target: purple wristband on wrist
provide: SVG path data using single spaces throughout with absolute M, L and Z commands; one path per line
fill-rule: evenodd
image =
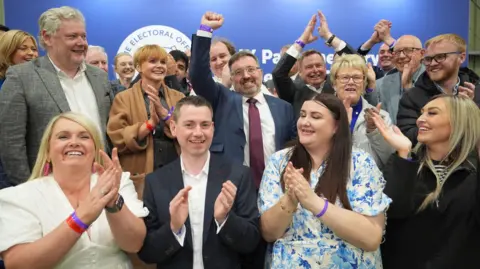
M 76 212 L 73 212 L 71 216 L 74 222 L 83 229 L 86 230 L 87 230 L 89 226 L 84 223 L 80 220 L 76 214 Z
M 396 40 L 394 40 L 392 44 L 389 45 L 390 50 L 391 49 L 395 46 L 396 42 Z
M 203 31 L 207 31 L 208 32 L 213 33 L 213 29 L 210 27 L 206 25 L 201 24 L 199 29 Z
M 320 218 L 321 217 L 326 213 L 328 206 L 329 203 L 327 199 L 323 199 L 325 200 L 325 202 L 324 206 L 321 212 L 316 215 L 317 218 Z
M 302 41 L 301 40 L 297 40 L 296 39 L 295 44 L 297 44 L 302 48 L 304 48 L 306 44 Z

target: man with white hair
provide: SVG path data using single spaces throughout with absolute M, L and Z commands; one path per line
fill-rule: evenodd
M 108 73 L 108 57 L 106 52 L 104 48 L 100 46 L 89 45 L 88 48 L 86 56 L 86 63 L 97 67 L 103 70 Z
M 0 93 L 0 157 L 11 185 L 16 185 L 26 181 L 35 162 L 43 133 L 51 118 L 63 112 L 72 111 L 83 114 L 93 121 L 101 132 L 105 134 L 106 124 L 113 96 L 106 73 L 85 63 L 85 57 L 88 46 L 86 37 L 85 20 L 81 12 L 73 8 L 64 6 L 47 10 L 39 18 L 39 37 L 40 43 L 46 51 L 46 55 L 29 62 L 13 66 L 7 70 L 6 79 Z

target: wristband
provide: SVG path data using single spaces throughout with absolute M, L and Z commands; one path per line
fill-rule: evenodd
M 150 131 L 153 132 L 154 130 L 153 124 L 152 126 L 148 121 L 148 120 L 144 123 L 146 124 L 146 128 Z
M 213 29 L 210 27 L 206 25 L 202 24 L 201 24 L 199 29 L 203 31 L 204 31 L 208 32 L 213 33 Z
M 172 114 L 174 110 L 174 106 L 172 106 L 170 110 L 169 109 L 167 116 L 162 120 L 164 121 L 168 121 L 172 115 Z
M 316 215 L 317 219 L 318 218 L 322 217 L 326 212 L 328 207 L 329 202 L 328 201 L 328 200 L 325 199 L 325 203 L 323 208 L 321 212 Z
M 396 41 L 395 39 L 392 44 L 389 45 L 389 48 L 392 49 L 393 49 L 394 45 L 395 47 Z
M 80 234 L 81 234 L 87 230 L 89 226 L 84 223 L 77 217 L 76 212 L 74 212 L 68 217 L 66 221 L 69 227 L 76 232 Z
M 337 35 L 332 34 L 332 36 L 324 43 L 329 47 L 333 46 L 332 45 L 332 43 L 334 39 L 336 36 Z
M 180 235 L 182 233 L 183 227 L 183 225 L 178 232 L 175 232 L 176 235 Z
M 375 90 L 371 88 L 367 88 L 366 91 L 366 93 L 371 93 Z
M 303 48 L 307 45 L 302 41 L 300 40 L 296 40 L 295 43 L 296 44 L 297 44 L 302 48 Z

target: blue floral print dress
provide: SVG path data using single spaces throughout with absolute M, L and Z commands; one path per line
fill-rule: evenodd
M 368 252 L 354 246 L 340 238 L 309 211 L 299 205 L 292 221 L 282 238 L 278 239 L 269 249 L 266 260 L 266 268 L 279 269 L 321 268 L 334 269 L 348 269 L 352 268 L 375 269 L 383 268 L 379 249 L 373 252 Z M 375 216 L 385 212 L 392 200 L 383 193 L 385 182 L 382 174 L 369 154 L 360 150 L 354 149 L 352 153 L 352 161 L 350 179 L 347 185 L 347 195 L 353 211 L 368 216 Z M 283 195 L 280 182 L 281 173 L 288 163 L 290 149 L 284 149 L 273 154 L 268 160 L 259 191 L 258 205 L 261 215 L 276 204 Z M 311 188 L 315 187 L 325 166 L 321 166 L 318 170 L 311 173 Z M 342 206 L 338 198 L 335 205 Z

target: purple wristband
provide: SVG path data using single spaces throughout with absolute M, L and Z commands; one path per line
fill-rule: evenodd
M 167 117 L 162 120 L 164 121 L 168 121 L 172 115 L 172 114 L 174 110 L 174 106 L 172 106 L 170 110 L 168 112 Z
M 210 27 L 206 25 L 201 24 L 200 26 L 200 30 L 205 31 L 212 33 L 213 33 L 213 29 Z
M 73 212 L 71 216 L 74 222 L 83 229 L 86 230 L 87 230 L 89 226 L 84 223 L 80 220 L 76 214 L 76 212 Z
M 392 44 L 389 45 L 390 50 L 391 49 L 395 46 L 396 42 L 396 40 L 394 40 Z
M 317 219 L 318 218 L 322 217 L 326 212 L 328 207 L 329 202 L 328 201 L 328 200 L 325 199 L 325 203 L 323 208 L 321 212 L 316 215 Z
M 296 39 L 295 44 L 297 44 L 302 48 L 304 48 L 306 44 L 302 41 L 301 40 L 297 40 Z
M 375 90 L 371 88 L 367 88 L 366 91 L 366 93 L 371 93 Z
M 176 235 L 180 235 L 182 233 L 183 227 L 183 225 L 177 233 L 176 231 Z

